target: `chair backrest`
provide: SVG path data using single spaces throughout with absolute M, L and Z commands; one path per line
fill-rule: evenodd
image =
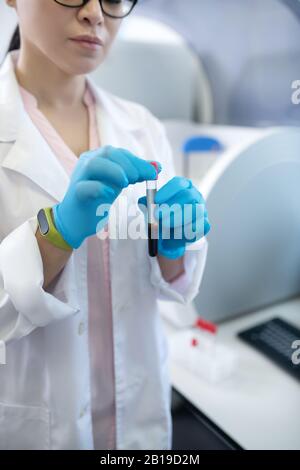
M 145 42 L 119 39 L 113 46 L 104 62 L 92 75 L 98 85 L 111 92 L 123 98 L 135 101 L 145 106 L 160 119 L 175 119 L 192 120 L 208 123 L 212 121 L 212 108 L 210 86 L 200 61 L 192 51 L 184 44 L 174 44 L 144 41 Z
M 299 126 L 300 120 L 300 105 L 295 105 L 292 101 L 292 84 L 295 80 L 300 78 L 299 71 L 300 55 L 300 51 L 297 53 L 292 51 L 286 54 L 273 52 L 273 53 L 249 59 L 244 65 L 237 81 L 236 91 L 232 98 L 230 105 L 230 113 L 232 122 L 244 125 L 255 124 L 259 126 L 290 125 Z
M 299 79 L 300 35 L 300 4 L 299 0 L 174 0 L 146 0 L 140 3 L 140 13 L 167 25 L 178 33 L 182 35 L 198 54 L 208 76 L 212 90 L 214 105 L 214 123 L 219 124 L 253 126 L 267 122 L 287 125 L 291 124 L 291 115 L 298 115 L 297 107 L 291 103 L 291 79 Z M 271 105 L 276 107 L 272 118 Z M 247 116 L 247 109 L 248 104 L 251 108 Z M 268 104 L 263 95 L 268 96 Z

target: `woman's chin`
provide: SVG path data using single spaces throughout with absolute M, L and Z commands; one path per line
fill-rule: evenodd
M 64 66 L 63 67 L 65 71 L 66 72 L 70 75 L 83 75 L 88 74 L 92 72 L 98 68 L 102 62 L 102 60 L 97 60 L 90 58 L 82 58 L 82 57 L 79 59 L 70 61 L 70 60 L 64 62 Z

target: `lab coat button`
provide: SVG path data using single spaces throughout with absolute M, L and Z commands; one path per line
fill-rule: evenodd
M 80 414 L 80 418 L 82 418 L 87 413 L 88 409 L 88 405 L 87 405 L 81 409 Z
M 85 329 L 85 324 L 84 322 L 80 322 L 79 326 L 78 327 L 78 333 L 81 337 L 85 332 L 86 328 Z

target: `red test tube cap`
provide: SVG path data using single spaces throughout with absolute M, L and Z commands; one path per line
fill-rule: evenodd
M 156 172 L 156 179 L 158 179 L 159 170 L 159 166 L 158 166 L 157 162 L 153 161 L 149 163 L 155 168 Z
M 195 323 L 195 327 L 209 332 L 213 334 L 216 334 L 217 332 L 217 325 L 216 325 L 213 323 L 208 321 L 201 318 L 199 318 Z

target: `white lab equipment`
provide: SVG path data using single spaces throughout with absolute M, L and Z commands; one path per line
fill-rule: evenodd
M 225 153 L 202 180 L 201 189 L 206 199 L 212 230 L 208 235 L 209 251 L 206 268 L 199 293 L 194 302 L 197 312 L 210 320 L 217 321 L 257 309 L 295 296 L 300 293 L 300 220 L 299 211 L 300 189 L 300 130 L 296 128 L 275 128 L 264 131 L 250 143 Z
M 210 344 L 210 342 L 204 340 L 200 334 L 192 329 L 186 329 L 175 334 L 169 339 L 170 349 L 170 356 L 171 360 L 198 376 L 202 379 L 212 384 L 216 384 L 221 382 L 226 379 L 230 378 L 235 371 L 237 366 L 237 356 L 233 350 L 222 344 Z
M 184 143 L 188 141 L 191 137 L 204 136 L 218 142 L 221 148 L 214 152 L 201 152 L 194 151 L 189 155 L 190 161 L 190 174 L 193 180 L 200 184 L 201 180 L 205 177 L 207 172 L 214 163 L 221 158 L 225 151 L 239 151 L 241 145 L 245 145 L 252 142 L 261 135 L 261 130 L 256 128 L 231 126 L 199 125 L 198 123 L 181 120 L 173 120 L 169 119 L 163 121 L 173 152 L 176 174 L 184 174 L 185 170 L 184 149 L 183 150 Z M 204 162 L 202 159 L 204 156 Z
M 212 384 L 216 384 L 230 377 L 234 373 L 237 366 L 238 360 L 236 353 L 227 346 L 219 342 L 217 338 L 217 326 L 199 318 L 192 327 L 183 329 L 174 334 L 170 339 L 170 356 L 172 361 L 183 367 L 204 380 Z

